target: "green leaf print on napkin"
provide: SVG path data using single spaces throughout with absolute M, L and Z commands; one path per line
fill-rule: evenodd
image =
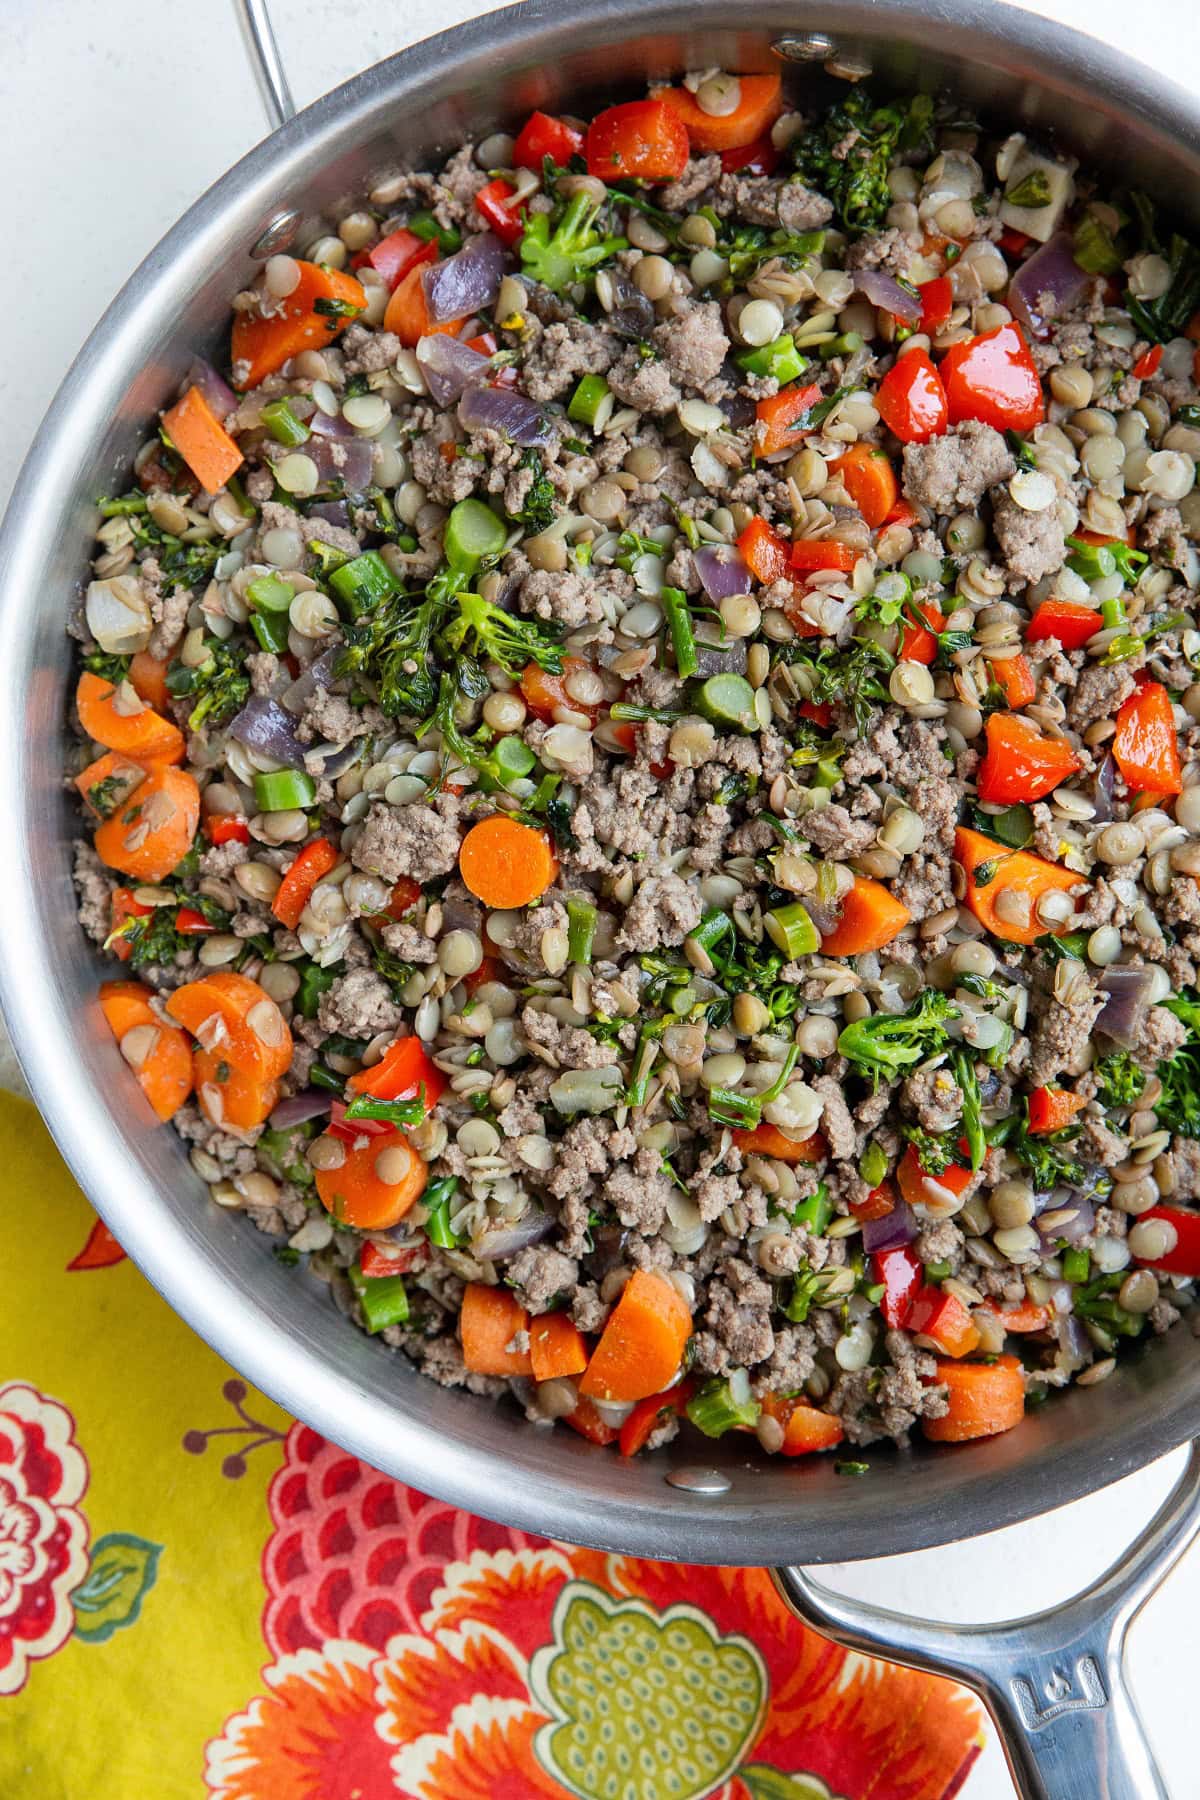
M 92 1548 L 87 1575 L 70 1597 L 76 1615 L 75 1634 L 87 1643 L 105 1643 L 117 1629 L 133 1624 L 138 1618 L 143 1598 L 154 1584 L 162 1547 L 136 1536 L 123 1533 L 111 1533 L 100 1538 Z

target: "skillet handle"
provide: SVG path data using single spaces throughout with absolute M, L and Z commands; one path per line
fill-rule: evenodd
M 1089 1588 L 1063 1605 L 1029 1617 L 991 1625 L 958 1627 L 907 1617 L 838 1595 L 800 1567 L 777 1568 L 773 1576 L 784 1599 L 807 1624 L 845 1647 L 957 1680 L 975 1692 L 986 1705 L 1000 1733 L 1013 1780 L 1023 1800 L 1170 1800 L 1124 1677 L 1123 1649 L 1130 1623 L 1200 1531 L 1200 1442 L 1196 1443 L 1177 1485 L 1131 1548 Z
M 275 129 L 289 121 L 295 114 L 296 108 L 278 46 L 269 10 L 268 0 L 236 0 L 236 8 L 248 56 L 252 65 L 271 127 Z

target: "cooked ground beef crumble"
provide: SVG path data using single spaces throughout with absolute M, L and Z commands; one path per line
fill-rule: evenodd
M 685 1419 L 710 1435 L 750 1427 L 768 1452 L 986 1435 L 1018 1420 L 1026 1392 L 1103 1379 L 1122 1345 L 1178 1319 L 1200 1265 L 1200 632 L 1197 628 L 1200 256 L 1133 204 L 1047 148 L 963 126 L 953 105 L 874 100 L 860 88 L 822 115 L 710 71 L 650 100 L 459 147 L 440 170 L 387 177 L 301 260 L 275 256 L 235 307 L 227 374 L 198 361 L 103 521 L 85 609 L 74 772 L 91 841 L 76 847 L 81 924 L 131 978 L 101 993 L 122 1053 L 214 1192 L 328 1282 L 342 1311 L 444 1383 L 499 1396 L 628 1451 L 669 1441 Z

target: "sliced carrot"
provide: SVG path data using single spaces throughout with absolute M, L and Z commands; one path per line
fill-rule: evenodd
M 400 1130 L 357 1136 L 352 1144 L 337 1138 L 346 1154 L 338 1167 L 316 1169 L 316 1188 L 324 1208 L 339 1222 L 363 1230 L 387 1230 L 405 1216 L 424 1191 L 428 1181 L 428 1168 Z
M 512 1350 L 507 1347 L 517 1333 L 529 1329 L 529 1314 L 508 1289 L 469 1282 L 463 1293 L 459 1323 L 464 1362 L 473 1373 L 497 1376 L 519 1376 L 534 1373 L 530 1349 Z
M 882 525 L 897 502 L 899 491 L 895 473 L 889 458 L 881 448 L 860 442 L 828 465 L 831 471 L 839 476 L 866 523 L 874 530 Z
M 797 448 L 804 431 L 806 416 L 822 397 L 819 385 L 797 383 L 780 389 L 775 395 L 762 398 L 756 404 L 757 432 L 756 452 L 761 457 L 769 457 L 787 448 Z
M 292 1035 L 277 1005 L 257 982 L 235 971 L 217 970 L 176 989 L 166 1002 L 168 1012 L 196 1038 L 202 1048 L 217 1050 L 244 1074 L 264 1083 L 282 1076 L 290 1065 L 293 1049 Z
M 1036 696 L 1037 683 L 1030 664 L 1024 654 L 989 663 L 990 671 L 1010 710 L 1015 711 L 1030 703 Z
M 184 759 L 184 741 L 182 734 L 174 724 L 140 701 L 132 687 L 123 683 L 119 688 L 88 671 L 81 674 L 76 693 L 76 709 L 84 732 L 97 742 L 142 763 L 179 763 Z
M 580 1385 L 581 1396 L 619 1402 L 640 1400 L 665 1388 L 677 1373 L 692 1327 L 691 1313 L 677 1289 L 660 1274 L 637 1269 L 628 1281 L 594 1351 Z
M 1064 1128 L 1088 1104 L 1083 1095 L 1067 1090 L 1043 1086 L 1034 1089 L 1030 1094 L 1028 1106 L 1028 1128 L 1031 1133 L 1053 1132 Z
M 187 771 L 172 767 L 153 768 L 117 811 L 101 824 L 94 837 L 95 852 L 106 865 L 145 882 L 159 882 L 172 872 L 191 848 L 200 820 L 200 793 L 196 781 Z
M 153 657 L 148 650 L 142 650 L 132 656 L 128 672 L 128 679 L 135 692 L 147 704 L 163 714 L 169 708 L 171 696 L 165 680 L 169 664 L 167 660 Z
M 993 1299 L 984 1299 L 979 1310 L 986 1310 L 996 1315 L 1008 1333 L 1019 1335 L 1038 1332 L 1047 1328 L 1053 1318 L 1053 1308 L 1025 1301 L 1017 1305 L 1000 1307 Z
M 112 751 L 107 751 L 76 776 L 74 784 L 88 808 L 97 818 L 105 818 L 111 815 L 145 778 L 146 771 L 143 766 Z
M 985 1364 L 938 1361 L 935 1381 L 947 1388 L 948 1410 L 941 1418 L 925 1418 L 922 1428 L 926 1437 L 936 1442 L 960 1442 L 1002 1433 L 1020 1423 L 1025 1411 L 1024 1383 L 1020 1363 L 1016 1357 L 1005 1355 Z
M 242 451 L 218 419 L 202 391 L 193 384 L 174 406 L 163 414 L 163 427 L 175 449 L 206 491 L 215 494 L 245 461 Z
M 160 1120 L 169 1120 L 186 1100 L 193 1087 L 193 1063 L 191 1047 L 184 1033 L 163 1023 L 151 1008 L 152 992 L 139 982 L 115 981 L 102 984 L 99 994 L 100 1004 L 106 1020 L 124 1055 L 134 1070 L 149 1103 Z
M 233 324 L 231 350 L 234 386 L 243 390 L 253 388 L 303 350 L 326 348 L 367 304 L 364 288 L 353 276 L 306 261 L 299 261 L 300 281 L 275 312 L 268 316 L 256 311 L 236 313 Z
M 1068 892 L 1083 883 L 1079 874 L 1024 851 L 1014 851 L 967 827 L 958 827 L 955 836 L 955 858 L 966 874 L 965 905 L 992 934 L 1004 940 L 1028 945 L 1044 934 L 1059 935 L 1071 929 L 1071 919 L 1049 925 L 1037 917 L 1037 902 L 1050 891 Z M 1015 923 L 997 913 L 997 899 L 1002 892 L 1026 896 L 1030 902 L 1029 924 Z
M 558 864 L 546 835 L 504 814 L 496 814 L 477 823 L 467 834 L 460 847 L 459 864 L 462 880 L 473 895 L 491 909 L 512 909 L 524 906 L 539 898 L 552 884 L 558 872 Z
M 719 117 L 703 111 L 692 93 L 684 88 L 652 89 L 652 97 L 665 102 L 685 126 L 692 150 L 706 154 L 741 148 L 763 136 L 779 115 L 782 105 L 780 75 L 744 75 L 738 78 L 740 93 L 739 103 L 733 111 Z
M 785 1437 L 778 1453 L 790 1457 L 833 1448 L 843 1440 L 844 1432 L 841 1422 L 836 1416 L 822 1412 L 800 1397 L 766 1395 L 762 1402 L 763 1415 L 775 1419 L 783 1428 Z
M 197 1049 L 194 1056 L 195 1082 L 198 1102 L 202 1111 L 215 1127 L 247 1131 L 263 1123 L 277 1102 L 279 1093 L 278 1082 L 272 1081 L 263 1083 L 235 1068 L 219 1050 Z
M 542 1313 L 530 1321 L 530 1353 L 533 1377 L 539 1382 L 583 1373 L 588 1361 L 588 1350 L 582 1335 L 566 1311 Z
M 389 302 L 384 319 L 385 329 L 394 332 L 407 347 L 414 348 L 423 336 L 437 334 L 459 335 L 466 317 L 437 323 L 430 318 L 424 283 L 425 264 L 421 263 L 410 269 L 397 286 Z
M 777 1127 L 767 1122 L 763 1122 L 751 1129 L 735 1129 L 732 1133 L 733 1142 L 744 1154 L 758 1154 L 793 1165 L 818 1163 L 827 1157 L 829 1148 L 820 1132 L 814 1132 L 803 1141 L 789 1137 Z
M 827 956 L 854 956 L 879 949 L 889 944 L 910 921 L 911 913 L 884 885 L 873 879 L 855 876 L 853 888 L 843 897 L 841 917 L 834 931 L 822 937 L 822 949 Z
M 272 913 L 288 929 L 294 931 L 316 886 L 338 864 L 339 852 L 326 838 L 318 837 L 303 848 L 287 870 L 271 904 Z

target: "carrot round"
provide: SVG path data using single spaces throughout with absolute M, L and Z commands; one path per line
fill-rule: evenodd
M 316 1170 L 316 1190 L 326 1210 L 339 1222 L 364 1230 L 385 1230 L 400 1221 L 424 1191 L 428 1180 L 428 1168 L 399 1130 L 364 1136 L 351 1144 L 339 1139 L 346 1156 L 339 1167 Z
M 522 907 L 539 898 L 552 884 L 558 872 L 557 861 L 544 834 L 504 814 L 496 814 L 477 823 L 467 834 L 460 847 L 459 863 L 462 879 L 472 894 L 490 908 L 506 910 Z
M 231 350 L 235 388 L 252 389 L 302 350 L 326 348 L 367 304 L 363 287 L 353 276 L 306 261 L 299 261 L 300 280 L 279 311 L 265 317 L 258 311 L 236 313 L 233 324 Z
M 166 1002 L 168 1012 L 196 1038 L 202 1049 L 219 1051 L 227 1062 L 251 1079 L 264 1083 L 277 1079 L 289 1068 L 293 1051 L 292 1035 L 279 1008 L 258 983 L 234 971 L 218 970 L 176 989 Z
M 406 347 L 414 348 L 422 337 L 435 334 L 458 335 L 466 317 L 437 323 L 430 318 L 423 278 L 426 266 L 424 261 L 408 271 L 393 293 L 385 313 L 384 328 L 395 333 Z
M 91 763 L 75 777 L 74 784 L 87 807 L 97 818 L 106 818 L 139 786 L 146 776 L 146 768 L 112 751 L 106 751 L 102 756 Z
M 197 1097 L 202 1113 L 217 1127 L 247 1131 L 263 1123 L 277 1102 L 279 1091 L 277 1081 L 260 1082 L 242 1072 L 229 1063 L 220 1050 L 197 1049 L 194 1056 L 194 1074 Z
M 1044 934 L 1060 935 L 1072 928 L 1070 919 L 1049 924 L 1038 918 L 1037 903 L 1048 891 L 1068 892 L 1083 882 L 1079 874 L 1024 851 L 1014 851 L 967 827 L 958 827 L 955 836 L 955 857 L 966 875 L 965 905 L 992 934 L 1004 940 L 1028 945 Z M 1015 918 L 1020 906 L 1006 901 L 1003 913 L 996 909 L 1001 894 L 1011 894 L 1029 899 L 1029 924 Z
M 882 525 L 897 502 L 899 490 L 894 470 L 885 452 L 878 447 L 859 442 L 830 464 L 831 471 L 839 476 L 866 523 L 874 530 Z
M 136 694 L 148 705 L 162 713 L 168 709 L 171 696 L 166 684 L 168 661 L 155 658 L 147 649 L 133 654 L 128 671 L 128 679 Z
M 853 888 L 843 897 L 841 917 L 834 931 L 822 937 L 822 950 L 827 955 L 849 957 L 880 949 L 892 941 L 912 918 L 909 910 L 881 882 L 856 875 Z
M 1002 1355 L 987 1364 L 938 1360 L 936 1382 L 946 1386 L 949 1405 L 947 1413 L 939 1418 L 925 1418 L 922 1428 L 926 1437 L 936 1442 L 961 1442 L 997 1434 L 1013 1428 L 1024 1417 L 1025 1399 L 1021 1365 L 1015 1356 Z
M 94 844 L 97 855 L 108 866 L 141 881 L 159 882 L 172 872 L 190 849 L 199 824 L 200 792 L 194 778 L 184 770 L 169 766 L 151 769 L 141 783 L 95 833 Z
M 580 1395 L 603 1401 L 627 1402 L 640 1400 L 665 1388 L 675 1378 L 692 1328 L 691 1312 L 675 1287 L 661 1275 L 638 1269 L 629 1279 L 595 1349 L 580 1384 Z
M 508 1345 L 516 1333 L 529 1328 L 529 1314 L 507 1289 L 471 1282 L 465 1288 L 461 1305 L 460 1330 L 464 1362 L 473 1373 L 497 1376 L 531 1375 L 533 1364 L 530 1350 L 508 1350 Z
M 245 460 L 242 451 L 214 413 L 205 395 L 193 384 L 174 406 L 163 413 L 163 426 L 174 447 L 206 492 L 213 493 L 223 487 Z
M 191 1048 L 184 1033 L 163 1023 L 151 1009 L 152 991 L 137 982 L 115 981 L 102 984 L 99 995 L 102 1012 L 125 1058 L 135 1072 L 142 1090 L 158 1118 L 165 1122 L 175 1114 L 191 1092 L 193 1084 L 193 1062 Z
M 709 153 L 741 148 L 751 144 L 766 133 L 782 110 L 781 79 L 777 74 L 739 76 L 740 100 L 734 112 L 716 117 L 702 110 L 692 92 L 684 88 L 655 89 L 652 97 L 665 102 L 685 126 L 692 150 Z
M 803 1141 L 789 1137 L 777 1127 L 767 1122 L 763 1122 L 751 1129 L 735 1129 L 732 1133 L 733 1142 L 744 1154 L 756 1154 L 791 1164 L 816 1164 L 828 1156 L 828 1146 L 820 1132 L 816 1131 Z
M 530 1354 L 533 1377 L 540 1382 L 559 1377 L 568 1377 L 582 1373 L 588 1363 L 588 1351 L 582 1335 L 566 1311 L 545 1313 L 532 1319 L 528 1327 L 530 1335 Z
M 183 760 L 184 742 L 182 734 L 174 724 L 140 701 L 135 691 L 124 684 L 119 688 L 86 670 L 80 677 L 76 693 L 76 707 L 83 731 L 98 743 L 142 763 L 178 763 Z

